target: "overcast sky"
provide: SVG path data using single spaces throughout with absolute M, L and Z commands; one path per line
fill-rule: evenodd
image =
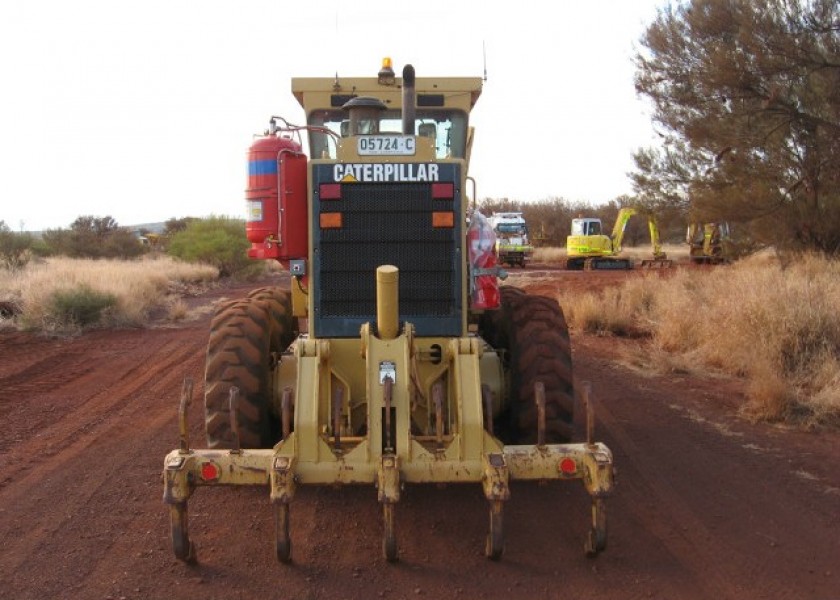
M 664 0 L 567 0 L 484 3 L 455 0 L 406 2 L 315 0 L 296 2 L 193 0 L 94 1 L 24 0 L 4 3 L 0 15 L 0 218 L 14 229 L 66 228 L 78 215 L 112 216 L 122 225 L 161 221 L 171 217 L 218 215 L 244 216 L 245 154 L 254 134 L 264 130 L 271 115 L 281 115 L 294 124 L 304 122 L 302 110 L 290 94 L 291 76 L 375 76 L 383 56 L 391 56 L 398 74 L 406 63 L 413 63 L 418 76 L 483 76 L 486 61 L 487 82 L 471 118 L 476 130 L 471 169 L 478 186 L 478 196 L 532 201 L 557 197 L 600 204 L 632 190 L 626 174 L 633 169 L 632 152 L 653 143 L 649 112 L 633 88 L 632 51 Z

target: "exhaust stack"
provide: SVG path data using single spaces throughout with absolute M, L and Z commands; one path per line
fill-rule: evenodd
M 403 72 L 402 105 L 402 133 L 408 135 L 413 135 L 415 131 L 416 103 L 415 82 L 415 71 L 413 66 L 409 64 L 404 67 Z

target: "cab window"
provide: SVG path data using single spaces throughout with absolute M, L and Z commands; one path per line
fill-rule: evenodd
M 467 116 L 464 112 L 453 110 L 422 110 L 418 109 L 416 113 L 415 126 L 415 135 L 428 137 L 434 140 L 436 159 L 455 158 L 464 158 L 466 154 Z M 326 127 L 340 136 L 346 137 L 349 132 L 347 125 L 347 113 L 341 109 L 317 110 L 310 113 L 308 125 Z M 314 158 L 336 158 L 337 152 L 335 140 L 329 135 L 318 132 L 309 132 L 310 155 Z M 381 117 L 378 126 L 379 133 L 402 133 L 402 123 L 400 111 L 394 110 L 381 111 Z M 369 131 L 374 132 L 375 128 L 371 127 Z

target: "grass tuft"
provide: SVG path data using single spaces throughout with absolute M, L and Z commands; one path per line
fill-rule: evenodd
M 113 308 L 117 303 L 117 297 L 113 294 L 95 291 L 85 284 L 72 289 L 53 291 L 48 300 L 48 312 L 57 328 L 62 329 L 83 328 L 100 323 L 103 315 L 106 311 Z

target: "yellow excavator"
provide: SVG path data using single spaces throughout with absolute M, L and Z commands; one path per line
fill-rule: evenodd
M 567 270 L 628 270 L 634 268 L 634 261 L 630 258 L 621 256 L 623 238 L 627 223 L 631 217 L 640 213 L 636 208 L 625 207 L 620 210 L 610 236 L 604 234 L 600 218 L 577 218 L 572 220 L 571 233 L 567 238 Z M 653 252 L 653 258 L 640 261 L 640 266 L 646 268 L 668 268 L 673 264 L 661 247 L 658 225 L 653 214 L 647 214 L 648 224 Z

